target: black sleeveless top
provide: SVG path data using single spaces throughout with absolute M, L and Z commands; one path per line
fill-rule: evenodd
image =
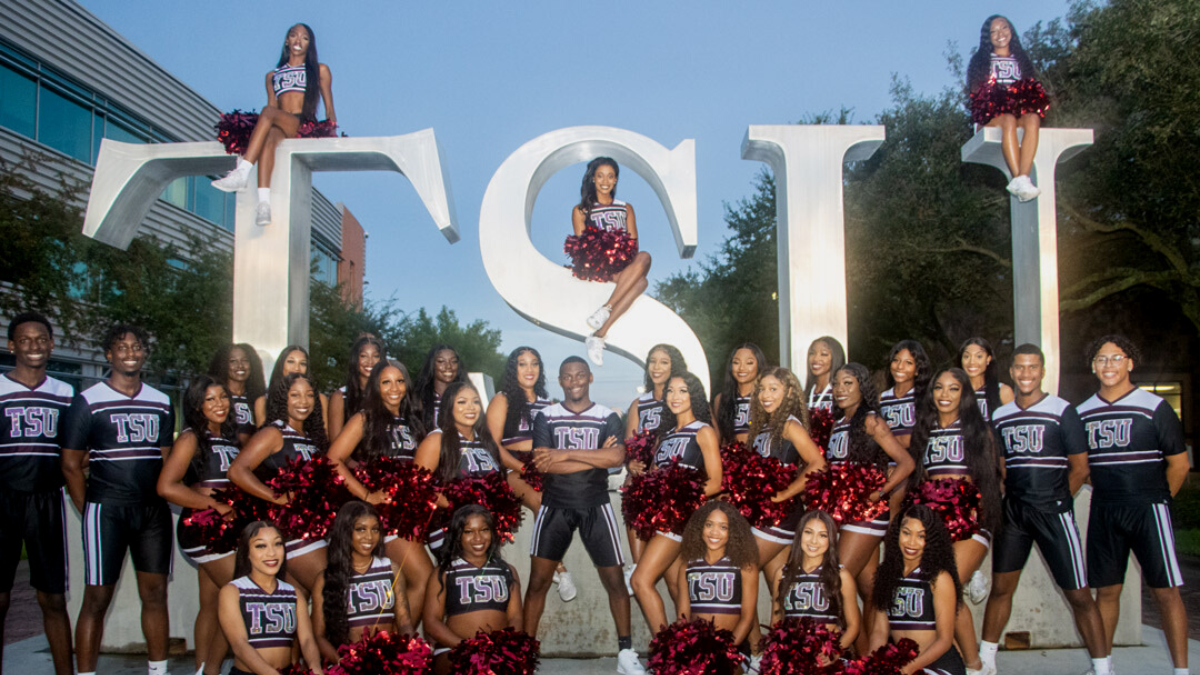
M 539 398 L 532 402 L 528 402 L 528 420 L 522 415 L 513 421 L 506 417 L 501 444 L 505 446 L 525 441 L 532 441 L 533 420 L 541 410 L 552 404 L 551 400 Z M 514 405 L 510 400 L 508 405 Z
M 274 592 L 268 593 L 245 575 L 230 582 L 239 589 L 239 605 L 250 645 L 256 648 L 283 647 L 291 647 L 297 631 L 297 619 L 296 615 L 297 595 L 293 586 L 281 580 L 277 580 L 277 587 Z
M 638 420 L 637 431 L 655 431 L 661 424 L 663 413 L 666 409 L 665 402 L 654 397 L 653 391 L 640 395 L 637 401 L 637 408 Z
M 808 617 L 825 624 L 840 624 L 839 618 L 833 611 L 826 587 L 819 577 L 822 567 L 819 566 L 811 572 L 800 572 L 788 590 L 783 603 L 784 616 L 788 618 L 801 618 Z
M 709 425 L 697 419 L 680 429 L 671 432 L 662 439 L 655 452 L 654 463 L 656 467 L 662 468 L 676 462 L 685 467 L 706 471 L 703 454 L 697 439 L 698 432 Z
M 750 425 L 751 396 L 737 396 L 735 400 L 735 415 L 733 427 L 733 431 L 734 435 L 748 433 Z
M 415 452 L 418 445 L 418 439 L 405 418 L 401 417 L 394 417 L 388 428 L 388 436 L 390 440 L 387 456 L 399 458 L 411 462 L 415 457 Z
M 275 428 L 279 429 L 283 436 L 283 445 L 279 451 L 268 456 L 259 466 L 255 473 L 272 477 L 290 461 L 297 458 L 307 460 L 314 458 L 320 454 L 318 447 L 307 435 L 297 432 L 284 422 L 278 420 L 271 423 Z
M 778 445 L 773 447 L 771 440 L 771 429 L 762 429 L 753 440 L 753 449 L 764 457 L 772 457 L 780 461 L 783 465 L 788 466 L 798 464 L 800 459 L 799 453 L 791 442 L 781 435 Z M 789 416 L 788 421 L 793 421 L 801 423 L 795 416 Z
M 206 436 L 209 444 L 208 450 L 204 451 L 198 435 L 196 452 L 203 452 L 199 472 L 193 472 L 189 469 L 185 483 L 192 487 L 219 488 L 227 488 L 232 484 L 227 477 L 227 471 L 234 458 L 238 455 L 239 449 L 237 441 L 213 436 L 208 429 L 202 431 Z
M 488 451 L 479 439 L 468 441 L 460 432 L 459 436 L 460 444 L 460 451 L 459 476 L 466 477 L 475 477 L 494 472 L 499 471 L 500 467 L 497 461 Z M 435 429 L 430 435 L 443 433 L 440 429 Z
M 348 594 L 347 621 L 350 627 L 368 627 L 378 624 L 389 625 L 393 624 L 395 597 L 393 586 L 393 578 L 390 560 L 376 557 L 366 572 L 352 576 L 349 583 Z
M 483 610 L 492 610 L 507 612 L 510 595 L 510 587 L 513 582 L 511 568 L 502 560 L 490 560 L 482 567 L 477 568 L 461 558 L 457 558 L 452 563 L 444 578 L 444 587 L 446 595 L 445 610 L 447 617 Z
M 711 565 L 703 557 L 689 562 L 686 569 L 687 588 L 691 608 L 694 613 L 740 615 L 742 600 L 742 585 L 741 572 L 727 557 L 723 557 Z
M 246 395 L 236 395 L 230 394 L 231 411 L 239 433 L 246 432 L 252 433 L 255 429 L 253 414 L 253 403 Z
M 909 575 L 900 580 L 894 592 L 892 604 L 888 610 L 889 624 L 892 629 L 907 630 L 936 630 L 936 622 L 932 591 L 930 582 L 920 579 L 921 571 L 919 566 Z

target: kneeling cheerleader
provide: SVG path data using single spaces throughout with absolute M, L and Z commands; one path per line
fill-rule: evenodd
M 860 629 L 860 614 L 857 602 L 854 575 L 839 564 L 837 525 L 826 512 L 813 510 L 804 514 L 799 523 L 796 538 L 784 567 L 776 573 L 774 583 L 778 588 L 772 615 L 775 625 L 771 635 L 789 630 L 789 619 L 809 618 L 822 625 L 828 630 L 840 632 L 839 647 L 844 651 L 854 644 Z M 776 642 L 776 638 L 769 638 L 767 642 Z

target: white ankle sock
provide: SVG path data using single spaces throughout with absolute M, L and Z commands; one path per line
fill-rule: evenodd
M 270 199 L 270 188 L 263 188 L 261 187 L 257 189 L 258 199 L 259 203 L 265 202 L 269 203 Z
M 1092 669 L 1095 675 L 1111 675 L 1111 656 L 1100 658 L 1093 658 L 1092 661 L 1093 665 Z
M 161 661 L 148 661 L 148 675 L 168 675 L 168 660 L 163 660 Z
M 239 156 L 237 160 L 236 170 L 248 172 L 254 165 L 250 162 Z
M 1189 675 L 1189 668 L 1174 668 L 1174 675 Z
M 78 675 L 96 675 L 96 671 L 90 671 L 86 672 L 80 672 L 76 674 Z
M 979 648 L 979 655 L 982 662 L 988 666 L 995 667 L 995 661 L 998 648 L 998 643 L 986 641 L 981 641 Z

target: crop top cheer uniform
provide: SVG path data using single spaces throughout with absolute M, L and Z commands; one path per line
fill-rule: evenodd
M 495 472 L 500 471 L 500 465 L 478 438 L 469 441 L 459 432 L 460 450 L 460 456 L 458 472 L 458 477 L 476 477 Z M 444 541 L 447 528 L 443 527 L 429 532 L 428 539 L 429 548 L 434 551 L 441 547 Z M 444 433 L 439 429 L 435 429 L 429 436 Z
M 742 584 L 741 571 L 726 556 L 713 563 L 709 563 L 703 558 L 690 561 L 686 569 L 687 590 L 692 613 L 740 615 L 742 602 Z
M 734 435 L 745 434 L 749 432 L 750 420 L 751 396 L 738 396 L 735 400 L 735 416 L 733 428 Z
M 507 613 L 513 579 L 511 568 L 501 559 L 490 559 L 481 567 L 476 567 L 460 557 L 454 560 L 444 576 L 443 585 L 445 596 L 445 614 L 446 618 L 477 611 L 491 610 Z M 436 655 L 450 651 L 447 647 L 435 645 L 434 654 Z
M 826 454 L 827 463 L 831 466 L 850 462 L 850 429 L 852 420 L 844 416 L 836 421 L 831 431 Z M 881 537 L 886 535 L 889 524 L 889 517 L 886 512 L 873 520 L 858 521 L 841 525 L 841 530 Z M 866 499 L 868 495 L 864 494 L 861 498 Z M 874 416 L 874 411 L 867 414 Z
M 811 572 L 805 572 L 801 569 L 789 588 L 783 602 L 782 608 L 785 618 L 811 618 L 822 624 L 840 624 L 839 617 L 832 611 L 830 599 L 825 584 L 820 580 L 821 565 Z
M 230 582 L 238 589 L 240 609 L 250 645 L 255 648 L 292 647 L 297 631 L 297 618 L 296 614 L 297 596 L 295 587 L 281 580 L 276 580 L 277 588 L 272 592 L 267 592 L 245 575 Z
M 347 615 L 348 625 L 352 628 L 367 628 L 378 625 L 388 628 L 394 621 L 395 592 L 393 586 L 393 576 L 390 559 L 375 557 L 366 572 L 354 575 L 349 579 Z
M 931 582 L 921 579 L 921 571 L 919 566 L 910 574 L 900 579 L 894 592 L 892 605 L 887 609 L 890 630 L 921 631 L 936 631 L 936 616 Z M 947 651 L 934 662 L 925 666 L 921 673 L 940 675 L 965 675 L 965 665 L 957 649 L 952 644 Z
M 655 398 L 652 391 L 641 394 L 637 401 L 637 409 L 638 419 L 637 432 L 654 431 L 659 427 L 665 407 L 665 402 Z
M 510 445 L 533 440 L 533 420 L 542 410 L 553 403 L 549 399 L 537 398 L 533 401 L 528 403 L 528 416 L 518 416 L 516 420 L 511 420 L 506 417 L 501 445 L 506 447 Z M 509 450 L 510 454 L 523 463 L 532 454 L 532 449 L 519 451 Z M 515 404 L 510 401 L 510 405 Z
M 228 468 L 240 451 L 236 441 L 214 436 L 209 430 L 203 430 L 209 443 L 206 451 L 198 441 L 195 452 L 202 452 L 199 469 L 194 472 L 190 466 L 183 482 L 190 487 L 200 487 L 217 489 L 230 487 L 231 483 L 227 477 Z M 214 553 L 209 550 L 206 542 L 196 537 L 193 529 L 186 526 L 185 522 L 195 511 L 189 508 L 183 508 L 177 523 L 177 537 L 181 551 L 197 564 L 209 562 L 231 555 L 235 552 Z
M 253 473 L 264 482 L 275 476 L 289 461 L 296 459 L 310 460 L 320 454 L 318 447 L 308 436 L 293 429 L 282 420 L 276 420 L 270 424 L 278 429 L 284 438 L 281 450 L 267 456 Z M 319 537 L 308 539 L 293 539 L 286 541 L 285 546 L 289 560 L 325 547 L 328 543 Z
M 961 420 L 957 420 L 945 429 L 939 426 L 930 430 L 928 440 L 921 459 L 929 479 L 934 480 L 955 476 L 971 476 L 971 471 L 966 462 L 966 446 L 962 435 Z M 992 534 L 983 528 L 970 537 L 986 546 L 990 546 Z
M 793 443 L 781 435 L 777 445 L 772 442 L 772 429 L 762 429 L 752 441 L 752 448 L 762 456 L 777 459 L 783 466 L 794 466 L 800 463 L 800 455 Z M 794 541 L 796 527 L 803 514 L 803 505 L 798 503 L 789 514 L 777 525 L 762 528 L 756 527 L 751 529 L 755 536 L 773 542 L 789 545 Z M 791 421 L 802 425 L 801 421 L 794 416 L 789 416 L 784 425 Z
M 911 435 L 915 422 L 915 398 L 914 389 L 910 389 L 904 396 L 896 396 L 894 388 L 889 388 L 880 395 L 879 405 L 882 416 L 894 436 L 898 437 Z

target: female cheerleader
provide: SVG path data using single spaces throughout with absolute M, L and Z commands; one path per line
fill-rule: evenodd
M 312 591 L 312 626 L 322 657 L 335 664 L 339 662 L 338 646 L 354 643 L 377 630 L 413 633 L 413 626 L 409 615 L 404 580 L 397 564 L 384 557 L 384 545 L 379 518 L 371 506 L 361 501 L 351 501 L 342 506 L 329 530 L 328 565 Z
M 332 95 L 332 77 L 330 68 L 319 62 L 314 32 L 307 24 L 300 23 L 291 27 L 287 33 L 279 61 L 275 69 L 266 74 L 267 104 L 261 111 L 243 157 L 239 157 L 235 168 L 222 178 L 212 182 L 214 187 L 227 192 L 235 192 L 246 187 L 250 171 L 256 162 L 261 162 L 258 174 L 258 201 L 256 209 L 256 223 L 261 226 L 271 224 L 270 183 L 276 148 L 280 141 L 297 136 L 303 122 L 317 122 L 318 93 L 323 100 L 327 119 L 336 126 L 336 115 Z
M 970 60 L 967 72 L 967 89 L 969 94 L 972 120 L 977 126 L 1000 127 L 1002 154 L 1013 178 L 1006 188 L 1022 202 L 1036 198 L 1041 192 L 1030 179 L 1037 148 L 1041 121 L 1049 104 L 1046 93 L 1037 78 L 1033 63 L 1021 46 L 1017 33 L 1006 17 L 992 14 L 981 27 L 979 47 Z M 1023 139 L 1018 140 L 1018 127 L 1023 131 Z
M 702 384 L 697 377 L 689 372 L 670 377 L 666 387 L 663 420 L 656 432 L 658 438 L 652 470 L 664 469 L 676 463 L 682 466 L 699 470 L 705 478 L 704 493 L 707 499 L 721 492 L 722 470 L 717 434 L 709 424 L 708 400 Z M 666 575 L 669 594 L 676 605 L 683 594 L 678 582 L 680 577 L 678 570 L 683 561 L 679 554 L 682 537 L 669 532 L 657 532 L 647 544 L 630 581 L 651 631 L 655 632 L 669 623 L 663 601 L 656 588 L 658 581 Z
M 205 542 L 193 540 L 183 523 L 193 512 L 212 508 L 223 515 L 231 513 L 231 506 L 210 497 L 215 490 L 231 486 L 226 473 L 241 444 L 231 412 L 231 400 L 226 388 L 213 377 L 202 375 L 193 380 L 185 393 L 183 404 L 185 428 L 176 439 L 160 473 L 157 489 L 160 496 L 183 508 L 177 532 L 181 551 L 197 565 L 200 607 L 194 626 L 194 640 L 197 671 L 211 675 L 218 674 L 227 650 L 227 643 L 218 626 L 217 609 L 220 588 L 233 579 L 233 552 L 215 553 L 208 551 Z
M 916 402 L 922 398 L 929 385 L 933 370 L 932 363 L 920 343 L 914 340 L 902 340 L 894 345 L 889 355 L 889 367 L 886 374 L 888 388 L 879 397 L 879 411 L 896 439 L 905 449 L 909 447 L 916 414 Z
M 252 433 L 257 429 L 259 417 L 254 415 L 254 402 L 266 392 L 264 373 L 261 359 L 253 347 L 246 343 L 226 344 L 217 351 L 210 363 L 208 375 L 224 385 L 229 394 L 232 407 L 232 417 L 240 432 Z
M 840 416 L 832 429 L 826 459 L 830 464 L 849 463 L 873 466 L 888 476 L 885 484 L 878 490 L 863 497 L 874 504 L 887 498 L 897 487 L 906 483 L 915 466 L 913 458 L 894 437 L 878 411 L 874 384 L 867 368 L 859 363 L 850 363 L 839 369 L 834 376 L 833 396 Z M 843 524 L 837 546 L 839 556 L 848 571 L 858 582 L 865 606 L 870 606 L 870 595 L 880 542 L 888 530 L 889 518 L 886 514 L 875 519 Z M 889 473 L 889 459 L 894 466 Z M 870 616 L 866 628 L 870 630 Z
M 254 411 L 255 419 L 259 426 L 267 423 L 266 417 L 269 404 L 269 397 L 271 392 L 282 391 L 279 387 L 279 383 L 285 376 L 297 373 L 303 375 L 308 375 L 309 357 L 307 350 L 299 345 L 290 345 L 282 350 L 279 357 L 275 362 L 267 385 L 266 392 L 254 400 Z M 323 394 L 318 393 L 322 413 L 329 408 L 327 397 Z
M 982 337 L 973 337 L 964 342 L 960 348 L 958 356 L 959 367 L 969 376 L 972 390 L 985 421 L 990 421 L 992 413 L 1002 405 L 1011 402 L 1014 398 L 1014 393 L 1010 386 L 999 381 L 997 365 L 994 358 L 994 352 L 989 342 Z
M 376 364 L 386 357 L 386 347 L 382 340 L 372 335 L 364 335 L 354 342 L 350 354 L 346 384 L 333 393 L 329 398 L 329 409 L 328 423 L 329 437 L 336 440 L 341 433 L 347 420 L 361 410 L 367 387 L 367 382 Z
M 726 371 L 723 390 L 715 396 L 712 407 L 714 412 L 713 417 L 719 436 L 721 445 L 737 442 L 746 443 L 748 439 L 751 402 L 760 373 L 768 367 L 766 359 L 761 349 L 754 343 L 748 342 L 735 347 L 731 354 Z
M 638 238 L 636 220 L 632 205 L 615 198 L 619 169 L 613 158 L 599 157 L 588 163 L 581 187 L 581 202 L 572 209 L 573 235 L 580 236 L 588 226 L 603 230 L 624 230 L 636 242 Z M 602 366 L 605 337 L 613 324 L 648 287 L 647 275 L 651 264 L 650 254 L 640 250 L 631 262 L 611 278 L 615 288 L 608 301 L 588 317 L 586 322 L 595 332 L 585 340 L 589 358 L 596 366 Z
M 687 563 L 678 567 L 676 584 L 681 591 L 677 603 L 679 618 L 687 621 L 698 619 L 713 622 L 718 629 L 730 630 L 734 635 L 734 644 L 744 644 L 757 618 L 758 575 L 756 546 L 748 521 L 728 502 L 714 500 L 706 503 L 692 515 L 685 528 L 680 547 L 680 559 Z
M 487 410 L 487 425 L 493 439 L 502 439 L 500 443 L 513 461 L 505 466 L 509 469 L 508 481 L 523 505 L 536 515 L 541 505 L 541 494 L 522 479 L 526 464 L 532 458 L 533 442 L 532 433 L 533 417 L 542 409 L 551 404 L 546 387 L 546 380 L 539 351 L 531 347 L 523 346 L 511 351 L 499 391 L 492 399 Z M 560 598 L 566 603 L 576 598 L 578 591 L 569 572 L 561 561 L 554 575 Z
M 773 623 L 788 618 L 811 618 L 826 625 L 831 630 L 842 631 L 840 645 L 844 651 L 854 644 L 860 630 L 860 614 L 857 602 L 854 575 L 839 563 L 839 535 L 833 519 L 824 511 L 809 511 L 803 515 L 797 527 L 798 531 L 786 564 L 775 573 L 774 585 L 778 588 L 773 608 Z
M 919 648 L 919 655 L 901 671 L 906 674 L 923 673 L 938 675 L 966 675 L 964 663 L 954 645 L 956 613 L 960 606 L 961 589 L 949 535 L 941 518 L 926 505 L 913 505 L 891 523 L 886 540 L 884 559 L 879 569 L 874 588 L 872 609 L 875 615 L 869 649 L 874 650 L 891 642 L 906 638 L 914 640 Z
M 846 363 L 845 351 L 837 340 L 829 336 L 822 336 L 813 341 L 810 345 L 807 355 L 808 376 L 806 382 L 805 393 L 807 397 L 807 407 L 810 411 L 820 409 L 831 411 L 834 406 L 832 394 L 832 375 Z
M 233 580 L 221 589 L 219 599 L 219 615 L 221 627 L 234 653 L 234 663 L 229 675 L 279 675 L 279 671 L 295 663 L 293 653 L 297 643 L 305 663 L 315 675 L 323 675 L 320 652 L 313 635 L 306 599 L 298 595 L 295 588 L 281 578 L 286 574 L 287 561 L 282 536 L 273 524 L 263 521 L 256 521 L 246 526 L 239 537 Z M 273 617 L 265 622 L 262 616 Z
M 361 411 L 350 418 L 342 432 L 329 448 L 328 457 L 344 478 L 346 488 L 358 498 L 371 504 L 378 504 L 387 498 L 383 490 L 371 492 L 358 480 L 352 469 L 382 457 L 396 457 L 410 461 L 414 459 L 417 445 L 424 437 L 424 431 L 408 390 L 410 380 L 407 368 L 399 361 L 387 360 L 376 363 L 367 382 Z M 420 545 L 394 535 L 386 535 L 383 546 L 387 557 L 401 568 L 405 575 L 409 607 L 420 607 L 425 589 L 416 583 L 426 578 L 431 567 Z M 426 568 L 425 577 L 420 574 L 421 568 Z
M 465 370 L 461 363 L 459 355 L 454 348 L 447 344 L 437 344 L 429 351 L 416 380 L 415 395 L 425 428 L 430 430 L 439 428 L 438 418 L 441 400 L 445 390 L 452 383 L 468 382 Z
M 277 495 L 263 483 L 294 459 L 312 459 L 325 451 L 328 445 L 325 434 L 321 408 L 317 405 L 314 386 L 306 375 L 292 374 L 283 378 L 269 394 L 271 402 L 264 425 L 248 442 L 229 468 L 228 477 L 236 485 L 251 496 L 280 505 L 288 504 L 288 495 Z M 326 563 L 324 539 L 295 539 L 287 542 L 287 556 L 290 569 L 289 576 L 307 592 L 312 589 Z
M 450 672 L 449 651 L 464 640 L 472 638 L 480 631 L 487 633 L 508 628 L 523 629 L 523 622 L 520 584 L 516 569 L 500 557 L 500 538 L 495 531 L 492 514 L 481 505 L 471 504 L 457 509 L 447 531 L 446 544 L 439 553 L 437 580 L 428 584 L 423 617 L 426 633 L 436 644 L 434 668 L 436 675 L 445 675 Z M 491 589 L 492 592 L 465 592 L 461 589 Z
M 978 515 L 980 530 L 970 538 L 954 543 L 952 548 L 956 565 L 956 579 L 969 579 L 979 568 L 990 547 L 991 534 L 998 530 L 1001 518 L 1000 483 L 999 468 L 992 430 L 977 407 L 968 375 L 958 367 L 940 370 L 934 377 L 932 386 L 919 405 L 910 451 L 916 455 L 916 468 L 910 480 L 911 485 L 918 486 L 926 480 L 951 478 L 966 479 L 978 488 L 982 497 Z M 977 669 L 982 665 L 979 660 L 972 616 L 966 609 L 959 612 L 955 627 L 955 636 L 969 667 Z

